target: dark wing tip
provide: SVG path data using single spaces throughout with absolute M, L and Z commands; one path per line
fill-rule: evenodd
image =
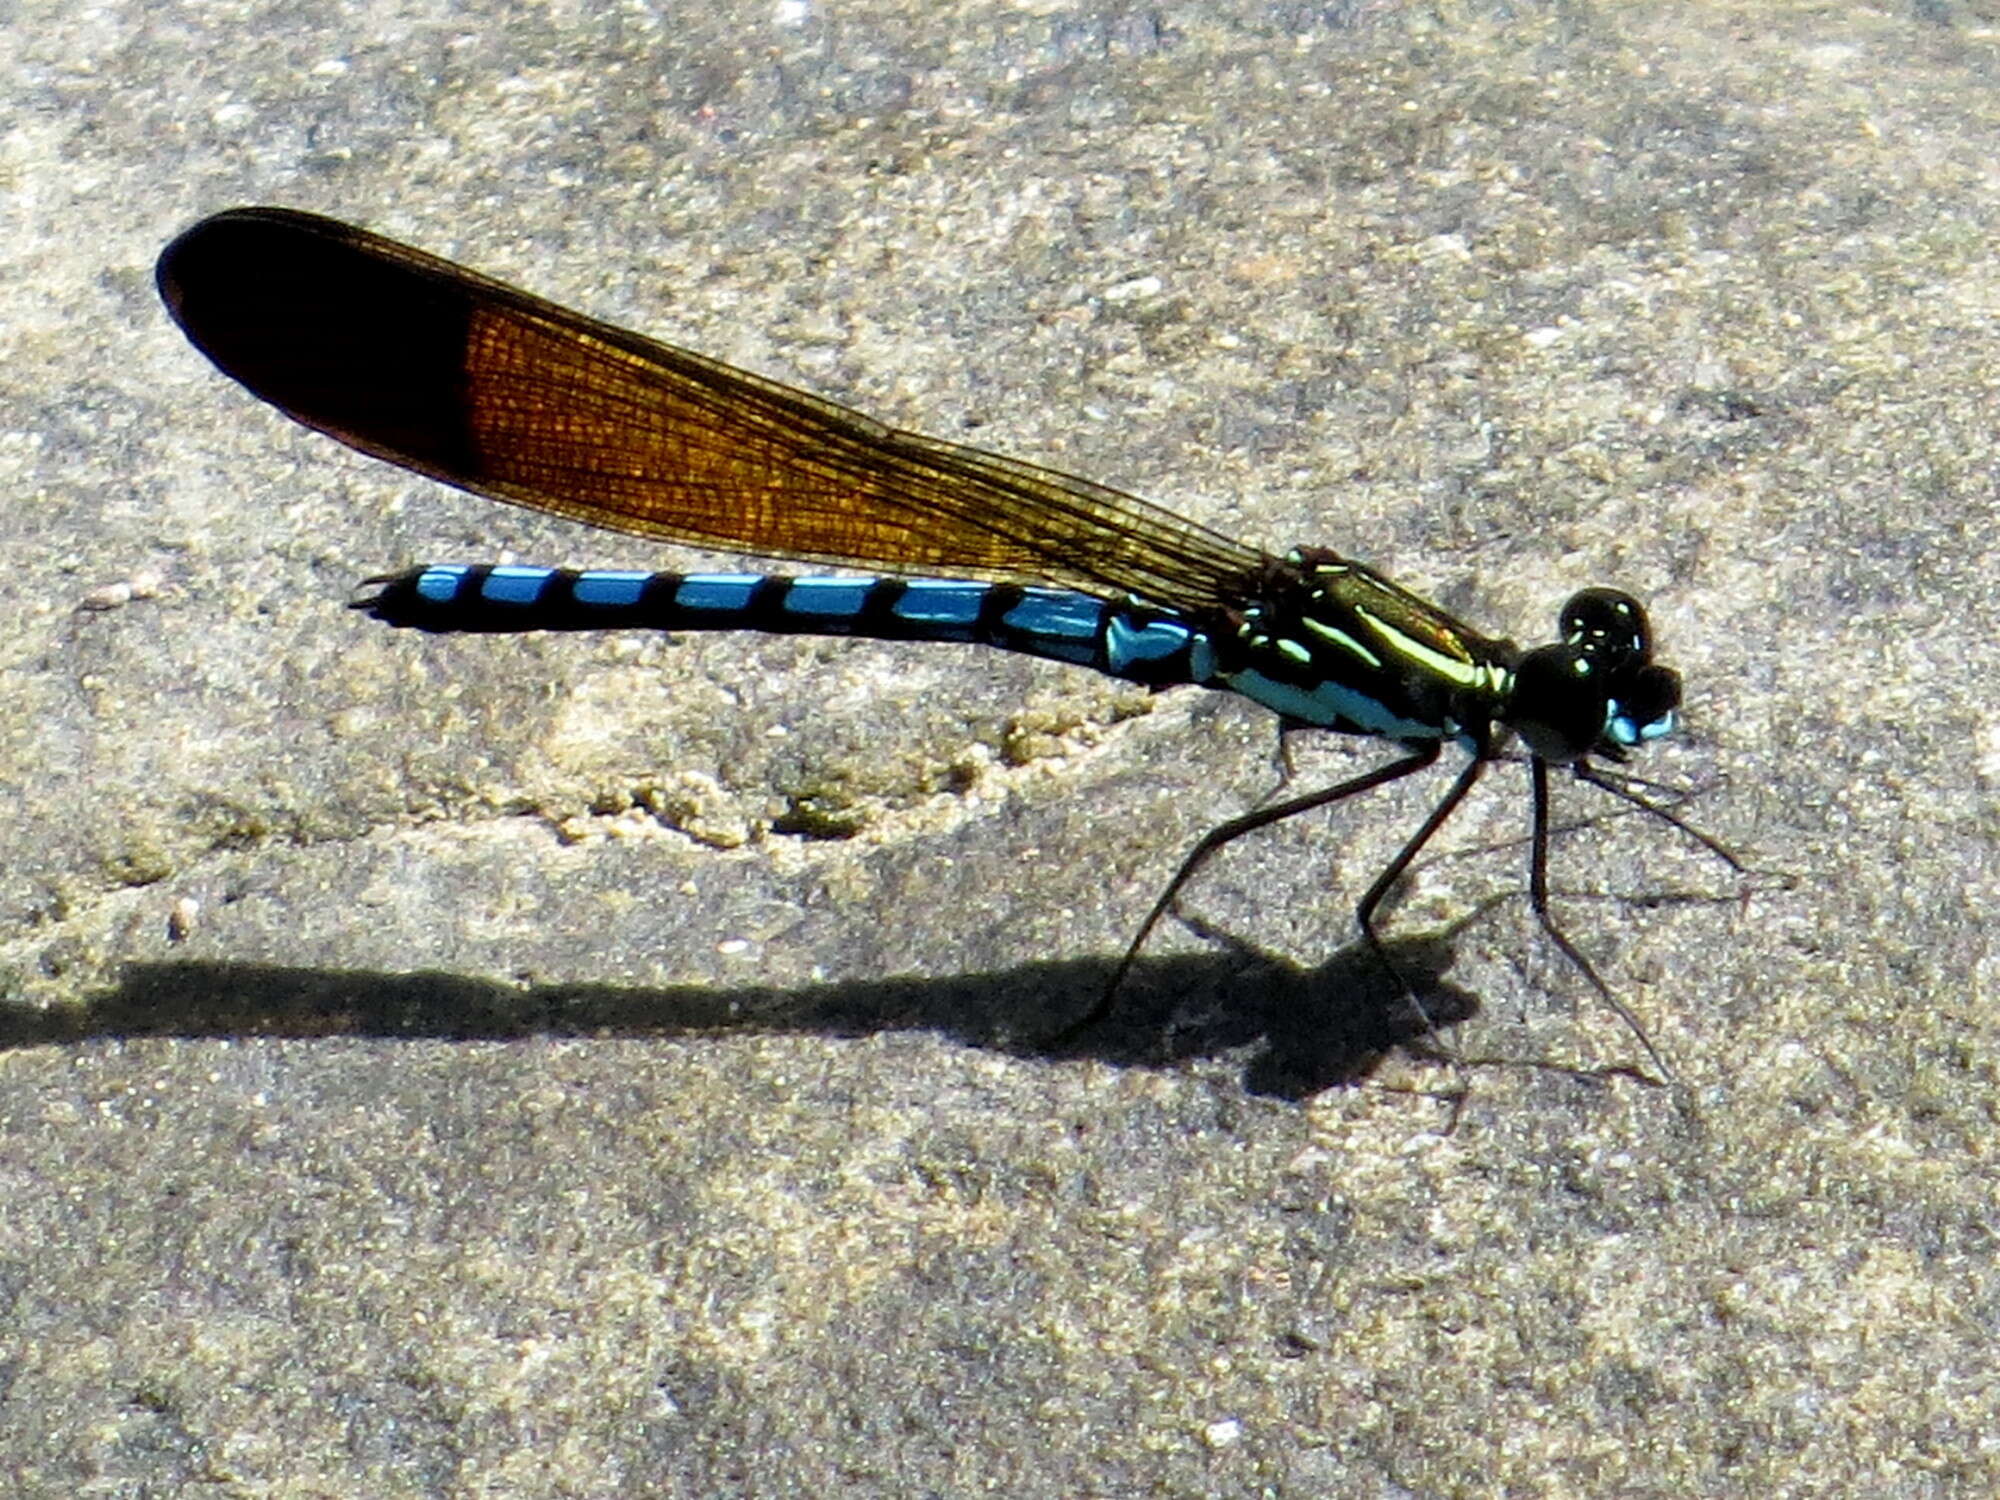
M 200 221 L 177 236 L 161 253 L 156 268 L 156 286 L 171 315 L 190 339 L 223 370 L 271 400 L 258 377 L 267 370 L 280 339 L 331 321 L 330 297 L 355 302 L 354 268 L 366 255 L 356 250 L 358 232 L 330 219 L 282 208 L 249 207 L 226 210 Z
M 227 277 L 247 264 L 284 254 L 287 249 L 312 240 L 339 242 L 354 232 L 340 222 L 298 210 L 264 206 L 244 206 L 221 211 L 200 220 L 177 236 L 163 249 L 156 266 L 156 284 L 175 319 L 187 328 L 189 315 L 185 310 L 192 299 L 196 320 L 214 292 L 227 290 Z
M 439 262 L 337 221 L 288 208 L 234 208 L 201 220 L 174 239 L 160 255 L 155 277 L 164 305 L 191 341 L 225 373 L 296 419 L 370 453 L 443 477 L 466 473 L 473 456 L 464 421 L 464 356 L 477 283 Z

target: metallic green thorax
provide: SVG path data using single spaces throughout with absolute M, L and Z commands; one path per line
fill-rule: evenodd
M 1458 738 L 1483 747 L 1506 704 L 1519 649 L 1510 642 L 1481 636 L 1447 614 L 1365 566 L 1323 549 L 1300 549 L 1289 554 L 1263 601 L 1232 617 L 1233 633 L 1216 637 L 1217 675 L 1233 689 L 1298 723 L 1414 743 Z

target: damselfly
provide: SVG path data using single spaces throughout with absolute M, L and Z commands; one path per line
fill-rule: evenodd
M 291 417 L 362 451 L 466 490 L 623 532 L 767 557 L 875 566 L 896 576 L 873 578 L 599 571 L 457 564 L 421 566 L 387 578 L 357 606 L 392 625 L 457 632 L 623 628 L 752 630 L 983 644 L 1096 669 L 1153 688 L 1187 684 L 1235 692 L 1275 712 L 1285 724 L 1383 738 L 1402 753 L 1373 771 L 1233 817 L 1197 843 L 1146 918 L 1098 1007 L 1077 1026 L 1099 1019 L 1137 954 L 1184 884 L 1216 849 L 1249 832 L 1430 768 L 1450 742 L 1469 757 L 1430 813 L 1364 892 L 1356 911 L 1366 941 L 1387 962 L 1374 919 L 1387 893 L 1511 741 L 1526 747 L 1531 794 L 1529 900 L 1541 927 L 1665 1070 L 1643 1027 L 1551 917 L 1547 876 L 1552 765 L 1672 824 L 1735 865 L 1728 853 L 1602 766 L 1673 730 L 1681 694 L 1678 674 L 1654 662 L 1647 614 L 1629 594 L 1595 587 L 1574 595 L 1560 612 L 1557 642 L 1527 650 L 1478 632 L 1359 562 L 1318 546 L 1275 555 L 1232 540 L 1119 491 L 980 450 L 892 429 L 824 399 L 586 317 L 427 254 L 330 219 L 279 208 L 239 208 L 196 223 L 161 254 L 157 282 L 173 317 L 215 365 Z

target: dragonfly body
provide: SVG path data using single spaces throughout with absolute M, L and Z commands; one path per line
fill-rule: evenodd
M 512 566 L 432 565 L 379 581 L 382 590 L 358 606 L 387 623 L 437 632 L 511 633 L 532 630 L 656 629 L 661 630 L 732 630 L 980 644 L 1086 667 L 1151 687 L 1213 682 L 1213 653 L 1206 636 L 1172 614 L 1113 604 L 1079 592 L 958 580 L 575 570 Z
M 1414 674 L 1396 656 L 1413 648 L 1375 612 L 1352 603 L 1336 612 L 1329 591 L 1374 592 L 1383 602 L 1408 598 L 1365 568 L 1343 561 L 1322 563 L 1319 588 L 1300 581 L 1306 604 L 1287 629 L 1269 607 L 1213 630 L 1182 614 L 1072 591 L 958 580 L 575 570 L 517 566 L 429 565 L 380 581 L 381 590 L 358 605 L 385 623 L 445 634 L 632 628 L 668 630 L 723 629 L 981 644 L 1080 666 L 1154 688 L 1193 685 L 1236 692 L 1300 725 L 1412 742 L 1469 737 L 1463 726 L 1487 724 L 1506 695 L 1516 651 L 1503 642 L 1477 641 L 1478 650 Z M 1334 675 L 1322 663 L 1337 652 L 1342 670 Z
M 1267 554 L 1113 489 L 982 451 L 892 429 L 823 399 L 597 321 L 355 227 L 296 211 L 255 207 L 221 213 L 190 228 L 162 253 L 157 280 L 175 320 L 220 368 L 293 417 L 360 450 L 476 493 L 629 533 L 755 555 L 879 567 L 896 576 L 874 578 L 619 572 L 455 564 L 426 566 L 385 578 L 356 606 L 393 625 L 458 632 L 615 628 L 734 629 L 983 644 L 1082 666 L 1156 688 L 1187 684 L 1240 693 L 1293 724 L 1384 738 L 1409 752 L 1380 771 L 1233 819 L 1197 846 L 1153 911 L 1126 961 L 1206 854 L 1238 834 L 1423 768 L 1454 742 L 1471 757 L 1450 791 L 1360 902 L 1364 934 L 1389 886 L 1513 737 L 1530 751 L 1534 814 L 1531 898 L 1545 929 L 1623 1017 L 1638 1026 L 1547 914 L 1547 768 L 1554 764 L 1682 826 L 1591 762 L 1617 759 L 1674 728 L 1680 679 L 1655 661 L 1644 610 L 1624 593 L 1585 589 L 1563 609 L 1557 643 L 1526 650 L 1476 631 L 1362 564 L 1322 547 Z

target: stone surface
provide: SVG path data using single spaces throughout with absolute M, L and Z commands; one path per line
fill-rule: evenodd
M 1984 6 L 918 5 L 64 7 L 30 0 L 0 18 L 0 529 L 9 557 L 0 653 L 0 1474 L 17 1494 L 875 1495 L 1986 1494 L 2000 1487 L 1993 1217 L 1996 559 L 2000 354 L 1994 17 Z M 1422 865 L 1389 924 L 1449 1015 L 1463 1074 L 1392 1048 L 1394 998 L 1352 950 L 1351 904 L 1438 788 L 1405 787 L 1235 849 L 1188 894 L 1110 1025 L 1069 1049 L 1036 1042 L 1089 1003 L 1182 848 L 1271 784 L 1270 726 L 1245 708 L 972 651 L 736 637 L 424 641 L 342 610 L 362 576 L 427 558 L 686 566 L 676 554 L 455 495 L 294 428 L 213 373 L 160 311 L 151 260 L 194 217 L 237 202 L 283 202 L 355 219 L 585 309 L 920 427 L 1128 487 L 1238 536 L 1351 551 L 1497 633 L 1542 640 L 1569 591 L 1599 581 L 1639 592 L 1689 689 L 1686 732 L 1635 769 L 1698 792 L 1683 810 L 1755 867 L 1743 880 L 1660 827 L 1566 786 L 1555 871 L 1563 919 L 1677 1069 L 1674 1089 L 1634 1080 L 1643 1052 L 1527 920 L 1520 772 L 1505 768 Z M 1307 774 L 1339 775 L 1379 746 L 1307 750 Z

